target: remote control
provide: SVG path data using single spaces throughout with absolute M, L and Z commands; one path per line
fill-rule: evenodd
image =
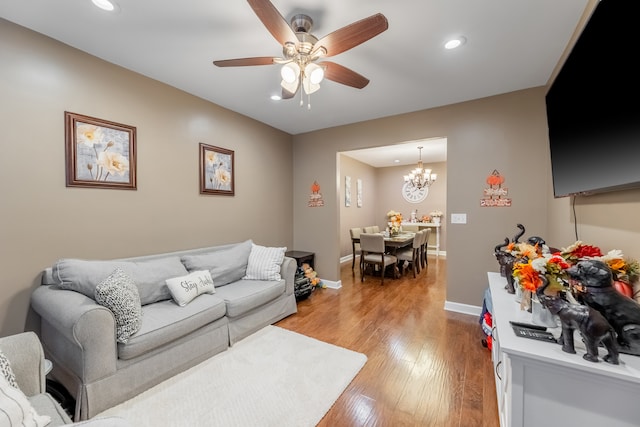
M 521 337 L 543 341 L 556 343 L 557 341 L 551 333 L 543 331 L 533 330 L 528 329 L 517 326 L 514 326 L 513 328 L 516 335 Z
M 510 321 L 511 326 L 517 326 L 540 331 L 546 331 L 547 329 L 546 327 L 537 325 L 524 323 L 520 322 Z

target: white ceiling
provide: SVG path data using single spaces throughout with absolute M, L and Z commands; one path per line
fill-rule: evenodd
M 111 15 L 94 7 L 90 0 L 1 0 L 0 16 L 128 69 L 165 83 L 294 135 L 320 129 L 445 105 L 547 84 L 589 1 L 587 0 L 271 0 L 287 21 L 296 13 L 307 13 L 315 22 L 312 33 L 321 37 L 351 23 L 379 12 L 388 17 L 389 29 L 364 43 L 330 59 L 369 78 L 371 83 L 361 90 L 328 81 L 311 98 L 311 110 L 299 107 L 298 100 L 272 101 L 269 96 L 280 91 L 279 67 L 275 65 L 226 68 L 214 67 L 213 60 L 260 56 L 281 56 L 281 47 L 266 29 L 245 0 L 186 0 L 178 1 L 140 0 L 118 0 L 119 12 Z M 457 50 L 447 51 L 441 47 L 450 36 L 464 35 L 468 42 Z
M 420 156 L 425 163 L 425 167 L 429 167 L 427 163 L 446 162 L 447 158 L 447 138 L 434 138 L 407 142 L 381 147 L 341 152 L 343 154 L 374 167 L 385 167 L 405 165 L 409 165 L 416 166 Z M 418 147 L 423 147 L 421 151 Z

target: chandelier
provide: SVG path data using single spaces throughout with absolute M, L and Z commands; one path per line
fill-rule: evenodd
M 417 168 L 413 169 L 408 175 L 404 175 L 404 181 L 417 188 L 421 189 L 425 187 L 429 187 L 435 182 L 437 178 L 437 174 L 431 173 L 431 169 L 424 169 L 421 157 L 421 151 L 424 147 L 420 146 L 418 148 L 420 151 L 420 155 Z

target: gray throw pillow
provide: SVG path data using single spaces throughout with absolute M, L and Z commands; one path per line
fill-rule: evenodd
M 15 388 L 18 388 L 18 384 L 17 384 L 15 376 L 8 359 L 4 353 L 0 349 L 0 373 L 4 376 L 8 383 L 10 385 Z
M 113 313 L 116 324 L 116 330 L 117 342 L 126 343 L 132 335 L 140 329 L 142 317 L 142 312 L 140 300 L 137 287 L 131 278 L 122 270 L 122 269 L 117 268 L 101 283 L 95 288 L 95 301 L 109 309 Z
M 165 283 L 166 279 L 185 275 L 188 273 L 178 256 L 169 256 L 156 259 L 141 261 L 96 260 L 62 259 L 53 266 L 52 276 L 60 288 L 79 292 L 90 298 L 94 298 L 96 286 L 117 268 L 121 269 L 132 278 L 138 289 L 142 305 L 148 304 L 159 301 L 171 299 L 171 295 Z
M 249 257 L 252 247 L 252 240 L 247 240 L 228 249 L 217 250 L 203 254 L 191 255 L 185 255 L 181 259 L 187 270 L 190 272 L 201 270 L 209 270 L 215 286 L 218 287 L 240 280 L 245 276 Z

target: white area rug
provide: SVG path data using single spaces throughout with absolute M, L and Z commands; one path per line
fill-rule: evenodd
M 102 413 L 97 416 L 116 415 L 128 419 L 134 427 L 154 426 L 183 427 L 247 426 L 300 427 L 316 425 L 364 365 L 367 359 L 365 355 L 274 326 L 267 326 L 229 349 L 121 404 Z

